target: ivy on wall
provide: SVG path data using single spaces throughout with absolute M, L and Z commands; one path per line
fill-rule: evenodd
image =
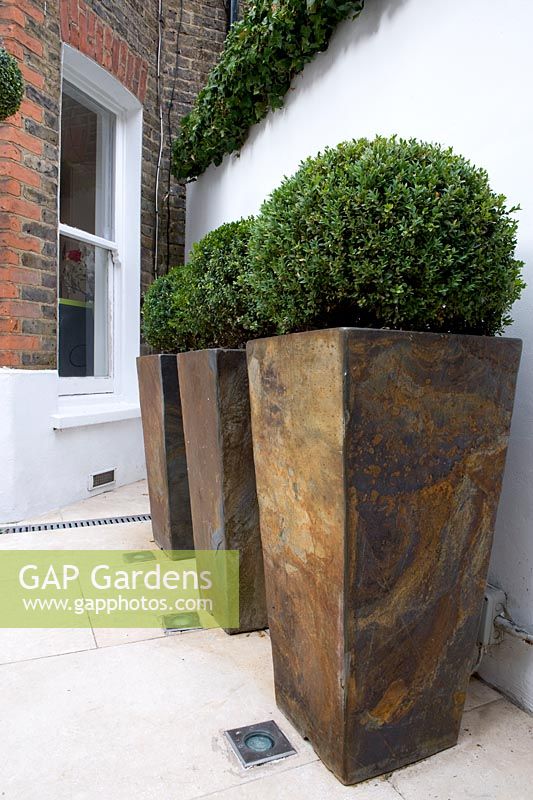
M 250 127 L 265 117 L 269 110 L 281 107 L 292 80 L 317 53 L 327 49 L 330 38 L 338 23 L 347 18 L 359 16 L 364 6 L 364 0 L 350 0 L 338 2 L 332 0 L 257 0 L 247 9 L 242 20 L 233 25 L 228 35 L 220 60 L 210 73 L 206 86 L 199 94 L 191 112 L 182 119 L 179 134 L 173 148 L 173 172 L 178 179 L 192 180 L 204 172 L 211 163 L 220 164 L 224 156 L 240 149 L 247 137 Z

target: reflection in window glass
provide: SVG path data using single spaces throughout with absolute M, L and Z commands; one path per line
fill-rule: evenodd
M 112 239 L 112 207 L 113 145 L 114 115 L 73 87 L 65 83 L 63 87 L 61 122 L 60 222 L 107 239 Z
M 109 292 L 109 266 L 110 254 L 108 250 L 65 236 L 60 236 L 59 289 L 59 376 L 64 377 L 84 377 L 89 376 L 104 377 L 110 375 L 109 354 L 109 319 L 110 315 Z

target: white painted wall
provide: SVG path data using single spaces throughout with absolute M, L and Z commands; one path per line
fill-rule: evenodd
M 0 451 L 2 458 L 0 489 L 0 524 L 30 518 L 95 494 L 88 491 L 88 479 L 90 474 L 116 468 L 117 486 L 140 480 L 145 476 L 144 450 L 138 404 L 116 403 L 112 411 L 108 402 L 105 407 L 93 404 L 91 408 L 78 406 L 78 410 L 87 424 L 80 424 L 80 419 L 57 422 L 58 404 L 58 377 L 56 371 L 0 370 Z M 53 425 L 74 423 L 73 427 L 56 430 Z M 109 418 L 109 422 L 96 421 Z
M 506 194 L 511 203 L 521 203 L 518 255 L 526 261 L 526 279 L 531 285 L 515 308 L 515 324 L 508 334 L 524 338 L 524 351 L 508 462 L 491 568 L 491 580 L 508 592 L 510 612 L 517 621 L 533 629 L 533 155 L 533 104 L 530 99 L 533 76 L 533 5 L 530 0 L 447 0 L 367 0 L 367 7 L 358 21 L 341 24 L 327 52 L 317 57 L 295 81 L 283 107 L 254 128 L 239 157 L 228 157 L 219 168 L 210 168 L 188 191 L 187 247 L 223 222 L 257 212 L 265 196 L 299 165 L 300 160 L 324 147 L 353 137 L 398 134 L 449 144 L 488 171 L 494 188 Z M 481 674 L 533 711 L 533 647 L 510 641 L 496 648 L 483 664 Z

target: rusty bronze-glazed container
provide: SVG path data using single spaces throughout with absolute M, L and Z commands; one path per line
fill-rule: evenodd
M 139 357 L 137 363 L 145 453 L 154 540 L 161 549 L 172 551 L 194 549 L 189 492 L 176 355 L 151 355 Z
M 178 354 L 178 362 L 195 546 L 197 550 L 239 550 L 239 627 L 225 632 L 234 633 L 264 629 L 267 625 L 264 577 L 252 446 L 246 353 L 242 350 L 209 349 Z
M 248 352 L 253 438 L 277 702 L 280 708 L 311 743 L 322 760 L 344 784 L 355 783 L 401 767 L 456 744 L 473 657 L 505 461 L 522 342 L 514 339 L 346 328 L 302 333 L 249 342 Z

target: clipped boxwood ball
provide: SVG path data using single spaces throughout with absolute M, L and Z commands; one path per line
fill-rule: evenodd
M 303 162 L 295 175 L 285 180 L 264 204 L 255 226 L 249 250 L 255 266 L 247 279 L 257 299 L 259 318 L 272 320 L 278 333 L 336 326 L 383 327 L 425 331 L 485 334 L 496 334 L 511 322 L 508 312 L 524 286 L 520 276 L 522 263 L 515 258 L 517 224 L 512 214 L 518 209 L 506 207 L 505 197 L 490 190 L 487 173 L 446 148 L 417 141 L 380 137 L 343 143 Z
M 15 58 L 3 48 L 0 48 L 0 122 L 15 114 L 19 109 L 23 98 L 24 86 L 21 71 Z
M 235 348 L 242 347 L 250 337 L 249 325 L 255 317 L 248 288 L 242 285 L 242 274 L 249 271 L 248 247 L 253 218 L 225 224 L 211 232 L 193 246 L 188 264 L 174 268 L 166 275 L 154 281 L 145 296 L 143 307 L 143 333 L 147 342 L 159 351 L 174 352 L 215 347 Z
M 180 294 L 182 298 L 181 306 L 186 307 L 191 290 L 188 285 L 191 281 L 190 269 L 186 265 L 181 267 L 174 267 L 169 273 L 158 278 L 152 283 L 145 294 L 141 312 L 142 320 L 142 331 L 145 341 L 159 352 L 170 353 L 177 352 L 177 344 L 178 328 L 184 329 L 185 319 L 179 319 Z

